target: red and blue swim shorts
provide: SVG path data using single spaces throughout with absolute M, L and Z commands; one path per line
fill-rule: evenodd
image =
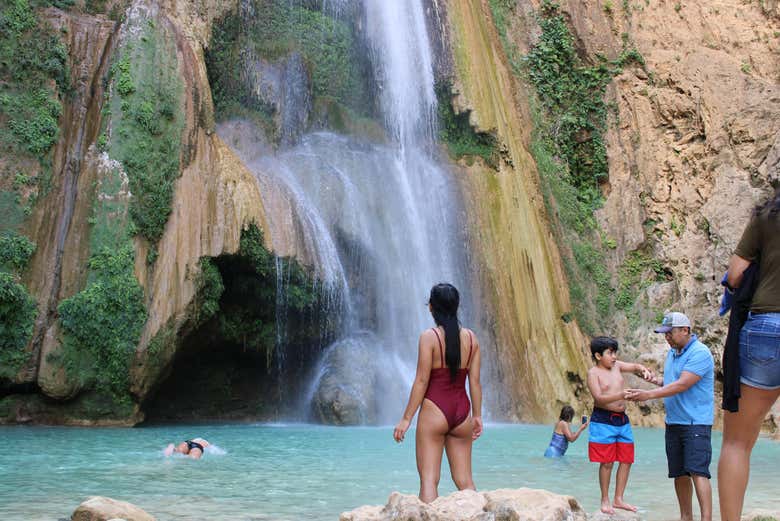
M 624 413 L 619 413 L 599 408 L 595 408 L 592 414 L 589 429 L 589 458 L 591 462 L 606 463 L 618 462 L 623 463 L 634 463 L 634 438 L 628 416 Z

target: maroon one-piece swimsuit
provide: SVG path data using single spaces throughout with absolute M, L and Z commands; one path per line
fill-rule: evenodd
M 433 329 L 439 343 L 442 367 L 432 369 L 428 386 L 425 397 L 433 402 L 442 412 L 447 420 L 450 431 L 465 421 L 469 416 L 471 405 L 465 389 L 465 382 L 469 371 L 469 367 L 473 346 L 473 336 L 469 330 L 470 344 L 466 367 L 458 369 L 455 379 L 451 378 L 450 369 L 446 367 L 443 344 L 438 331 Z

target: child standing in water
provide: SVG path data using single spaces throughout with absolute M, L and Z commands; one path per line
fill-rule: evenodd
M 555 426 L 549 446 L 545 452 L 544 457 L 555 458 L 562 457 L 565 453 L 570 442 L 576 441 L 584 429 L 587 428 L 587 421 L 583 421 L 576 433 L 572 434 L 570 427 L 570 423 L 574 414 L 574 410 L 571 406 L 567 405 L 562 408 L 559 416 L 559 420 Z
M 588 387 L 594 399 L 594 409 L 590 420 L 589 461 L 599 463 L 599 482 L 601 493 L 601 511 L 608 514 L 614 514 L 614 507 L 634 512 L 638 509 L 624 501 L 624 494 L 631 466 L 634 461 L 634 442 L 629 417 L 625 414 L 626 404 L 624 397 L 624 381 L 622 373 L 627 372 L 633 373 L 649 381 L 654 378 L 653 373 L 641 364 L 627 363 L 617 360 L 618 343 L 615 339 L 608 337 L 594 337 L 591 342 L 591 351 L 596 364 L 588 373 Z M 616 475 L 616 483 L 614 501 L 610 504 L 609 495 L 609 486 L 613 464 L 617 461 L 619 465 Z

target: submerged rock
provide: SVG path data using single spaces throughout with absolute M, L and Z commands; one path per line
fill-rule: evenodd
M 339 425 L 355 425 L 376 422 L 376 409 L 374 401 L 375 383 L 374 365 L 371 352 L 364 348 L 365 343 L 355 339 L 347 339 L 332 346 L 323 359 L 322 374 L 312 401 L 313 408 L 316 416 L 323 423 Z
M 79 505 L 71 517 L 71 521 L 108 521 L 118 519 L 122 519 L 126 521 L 155 521 L 155 518 L 140 508 L 130 503 L 100 496 L 96 496 L 88 499 Z
M 587 515 L 574 497 L 555 494 L 544 490 L 521 488 L 479 492 L 468 490 L 459 491 L 447 496 L 438 498 L 430 504 L 423 503 L 418 497 L 393 492 L 385 506 L 364 506 L 349 512 L 345 512 L 340 515 L 340 521 L 387 521 L 392 520 L 419 521 L 513 521 L 517 520 L 532 521 L 586 521 Z

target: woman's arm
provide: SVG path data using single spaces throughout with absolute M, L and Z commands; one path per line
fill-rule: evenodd
M 563 434 L 570 443 L 576 441 L 582 432 L 587 426 L 587 423 L 582 424 L 576 433 L 572 433 L 568 422 L 564 422 L 563 430 Z
M 734 254 L 730 259 L 727 274 L 727 282 L 730 288 L 738 288 L 742 281 L 744 270 L 750 265 L 751 261 L 743 258 L 738 255 Z
M 410 396 L 402 418 L 394 429 L 393 437 L 397 443 L 403 441 L 405 433 L 408 429 L 413 418 L 421 404 L 428 386 L 432 364 L 432 353 L 429 342 L 425 342 L 425 336 L 430 333 L 427 331 L 420 335 L 418 346 L 418 359 L 416 376 L 410 392 Z
M 481 415 L 482 391 L 480 380 L 481 356 L 481 352 L 478 342 L 474 336 L 474 352 L 469 370 L 469 387 L 472 404 L 472 413 L 473 429 L 472 438 L 476 439 L 482 434 L 483 426 Z

